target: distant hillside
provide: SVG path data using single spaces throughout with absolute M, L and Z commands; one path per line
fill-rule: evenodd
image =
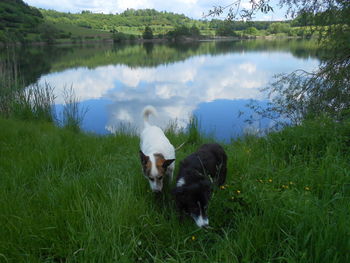
M 166 33 L 175 27 L 184 25 L 191 26 L 193 25 L 200 26 L 204 29 L 206 22 L 191 19 L 181 14 L 176 14 L 169 12 L 160 12 L 153 9 L 146 9 L 140 10 L 128 9 L 120 14 L 103 14 L 93 13 L 89 11 L 83 11 L 78 14 L 64 13 L 52 10 L 48 10 L 40 9 L 44 17 L 48 22 L 59 25 L 65 24 L 69 24 L 85 28 L 113 32 L 122 32 L 140 35 L 146 26 L 150 26 L 158 33 Z
M 95 41 L 112 40 L 116 42 L 120 42 L 128 40 L 142 39 L 146 25 L 152 32 L 152 37 L 158 38 L 178 40 L 182 37 L 198 38 L 200 36 L 219 36 L 245 38 L 254 38 L 268 35 L 287 36 L 296 36 L 303 37 L 312 35 L 307 30 L 298 28 L 292 28 L 294 21 L 252 21 L 248 22 L 240 21 L 224 21 L 216 19 L 212 19 L 211 21 L 191 19 L 182 14 L 177 14 L 164 11 L 157 11 L 153 9 L 146 9 L 140 10 L 128 9 L 120 14 L 111 14 L 93 13 L 89 11 L 84 11 L 74 14 L 42 9 L 37 9 L 26 4 L 21 0 L 0 0 L 0 42 L 45 42 L 50 44 L 57 43 L 80 43 L 86 41 Z
M 183 15 L 166 12 L 160 12 L 153 9 L 146 9 L 140 10 L 128 9 L 120 14 L 105 14 L 93 13 L 89 11 L 83 11 L 79 14 L 64 13 L 52 10 L 48 10 L 40 9 L 46 20 L 53 22 L 70 23 L 78 25 L 83 27 L 102 30 L 112 30 L 119 26 L 140 27 L 156 25 L 169 26 L 183 25 L 192 21 L 195 21 Z
M 38 29 L 39 25 L 43 23 L 43 17 L 41 13 L 38 9 L 31 7 L 26 4 L 21 0 L 0 0 L 0 41 L 23 40 L 29 33 L 38 33 Z
M 144 9 L 140 10 L 128 9 L 120 14 L 103 14 L 93 13 L 89 11 L 83 11 L 77 14 L 59 12 L 57 11 L 40 9 L 46 21 L 60 29 L 66 31 L 67 25 L 74 26 L 83 29 L 90 29 L 113 33 L 120 32 L 133 35 L 141 36 L 146 26 L 150 26 L 155 35 L 164 35 L 177 28 L 185 27 L 190 28 L 194 26 L 199 30 L 202 35 L 238 36 L 233 31 L 241 31 L 250 27 L 254 27 L 259 30 L 266 30 L 275 22 L 267 21 L 249 21 L 251 22 L 235 21 L 229 22 L 216 19 L 210 21 L 204 20 L 197 20 L 189 18 L 182 14 L 178 14 L 162 11 L 162 12 L 152 9 Z M 72 32 L 73 36 L 76 33 Z

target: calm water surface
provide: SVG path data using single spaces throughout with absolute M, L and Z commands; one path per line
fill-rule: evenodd
M 28 82 L 50 83 L 55 89 L 58 117 L 64 102 L 64 88 L 72 87 L 82 106 L 88 109 L 82 127 L 86 131 L 102 134 L 110 133 L 126 125 L 139 129 L 142 122 L 140 113 L 145 105 L 152 104 L 159 113 L 157 118 L 152 118 L 152 122 L 164 128 L 175 120 L 180 128 L 186 128 L 191 115 L 197 116 L 200 120 L 202 131 L 215 137 L 220 140 L 228 140 L 250 130 L 267 128 L 273 124 L 267 119 L 246 126 L 245 117 L 251 114 L 245 105 L 253 98 L 262 104 L 266 104 L 266 95 L 258 91 L 270 82 L 275 74 L 292 72 L 297 69 L 311 70 L 318 66 L 319 61 L 310 42 L 298 40 L 252 40 L 248 41 L 224 42 L 208 42 L 176 45 L 172 44 L 154 44 L 112 45 L 102 44 L 90 46 L 39 48 L 27 51 L 33 56 L 37 56 L 40 62 L 34 66 L 28 62 Z M 241 111 L 246 113 L 239 117 Z

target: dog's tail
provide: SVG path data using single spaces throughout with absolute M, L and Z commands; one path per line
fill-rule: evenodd
M 145 127 L 149 125 L 150 125 L 149 122 L 149 116 L 151 115 L 155 115 L 155 116 L 157 115 L 157 111 L 156 110 L 153 106 L 149 105 L 147 106 L 143 109 L 142 115 L 144 120 L 144 125 Z

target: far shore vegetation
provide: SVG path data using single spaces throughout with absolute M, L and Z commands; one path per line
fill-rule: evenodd
M 84 11 L 75 14 L 35 8 L 27 5 L 21 0 L 2 0 L 0 4 L 0 43 L 46 43 L 50 44 L 87 42 L 96 41 L 111 41 L 118 42 L 142 40 L 189 40 L 210 39 L 223 37 L 228 38 L 288 37 L 297 37 L 308 38 L 315 36 L 314 25 L 314 16 L 310 14 L 301 15 L 290 21 L 246 21 L 225 21 L 214 18 L 210 20 L 205 19 L 199 20 L 191 19 L 183 15 L 169 12 L 160 12 L 153 9 L 136 10 L 129 9 L 119 14 L 101 14 Z

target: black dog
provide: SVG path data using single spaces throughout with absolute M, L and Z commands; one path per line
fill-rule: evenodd
M 181 213 L 183 212 L 191 216 L 199 227 L 203 227 L 208 226 L 209 222 L 207 212 L 208 203 L 211 197 L 212 185 L 214 183 L 218 185 L 224 184 L 226 177 L 227 156 L 223 148 L 218 144 L 204 144 L 195 152 L 185 158 L 180 164 L 179 172 L 176 179 L 176 186 L 173 190 L 177 207 Z

